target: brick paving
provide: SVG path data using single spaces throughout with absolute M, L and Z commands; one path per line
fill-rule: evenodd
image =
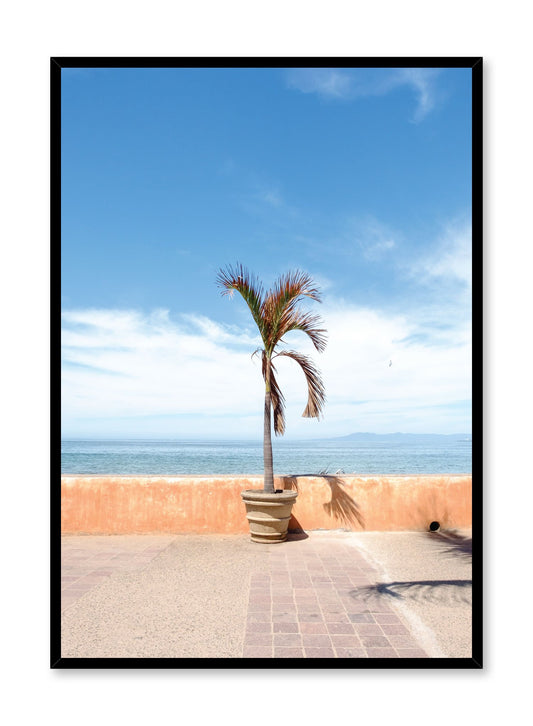
M 391 605 L 391 597 L 376 590 L 375 585 L 379 583 L 379 575 L 362 555 L 359 549 L 337 533 L 313 533 L 309 537 L 292 535 L 286 543 L 275 545 L 249 544 L 260 556 L 250 559 L 249 577 L 240 580 L 243 593 L 242 630 L 235 656 L 257 658 L 429 658 L 417 641 L 406 622 Z M 176 535 L 152 535 L 102 536 L 63 536 L 61 561 L 62 586 L 61 609 L 66 612 L 92 590 L 96 591 L 102 583 L 116 573 L 148 571 L 151 562 L 171 544 L 176 542 Z M 184 547 L 181 543 L 175 553 L 180 553 Z M 201 639 L 208 636 L 199 632 L 197 637 Z M 209 577 L 208 569 L 201 578 Z M 190 584 L 187 576 L 184 583 Z
M 174 536 L 127 535 L 129 536 L 99 536 L 92 535 L 81 538 L 77 536 L 63 536 L 61 542 L 61 611 L 65 610 L 74 604 L 90 590 L 116 572 L 136 570 L 144 567 L 174 540 Z
M 354 547 L 331 539 L 293 539 L 281 545 L 269 545 L 262 568 L 251 573 L 250 592 L 242 657 L 263 658 L 425 658 L 430 657 L 419 645 L 402 619 L 391 607 L 387 598 L 371 589 L 376 583 L 377 573 Z

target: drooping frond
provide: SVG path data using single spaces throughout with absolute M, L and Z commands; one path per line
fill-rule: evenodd
M 289 357 L 297 362 L 300 366 L 305 376 L 308 387 L 308 398 L 307 405 L 302 416 L 308 418 L 319 418 L 325 404 L 326 399 L 324 386 L 319 372 L 310 358 L 295 351 L 281 351 L 276 355 Z
M 271 363 L 271 374 L 270 378 L 271 390 L 271 396 L 274 418 L 273 416 L 274 430 L 275 434 L 279 436 L 283 435 L 285 431 L 285 400 L 280 388 L 275 377 L 276 371 L 273 365 Z
M 241 264 L 237 263 L 234 267 L 229 266 L 224 269 L 219 270 L 216 281 L 218 286 L 222 288 L 222 294 L 231 296 L 235 290 L 239 292 L 247 304 L 257 325 L 263 341 L 266 343 L 267 332 L 265 328 L 265 322 L 262 311 L 264 303 L 263 296 L 263 288 L 259 281 Z
M 266 295 L 262 306 L 263 316 L 268 325 L 268 347 L 271 353 L 283 335 L 282 328 L 287 332 L 291 328 L 287 328 L 287 324 L 297 312 L 296 308 L 302 297 L 308 297 L 320 302 L 321 298 L 320 292 L 313 282 L 312 278 L 306 273 L 299 270 L 280 276 Z
M 273 408 L 274 430 L 275 434 L 279 436 L 284 434 L 285 428 L 285 400 L 276 379 L 276 370 L 271 360 L 270 363 L 270 389 L 272 408 Z M 266 382 L 267 368 L 267 357 L 265 351 L 262 351 L 262 371 L 263 377 Z
M 326 347 L 327 342 L 326 329 L 319 327 L 322 323 L 321 316 L 308 313 L 303 313 L 297 310 L 290 310 L 283 315 L 278 328 L 278 343 L 284 335 L 290 331 L 295 330 L 299 330 L 307 334 L 310 338 L 316 350 L 322 352 Z

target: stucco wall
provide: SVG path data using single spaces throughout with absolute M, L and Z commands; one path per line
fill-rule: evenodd
M 66 475 L 61 478 L 61 509 L 62 529 L 64 533 L 116 534 L 121 533 L 243 533 L 249 530 L 240 493 L 246 489 L 262 489 L 262 476 L 86 476 Z M 278 488 L 297 488 L 298 495 L 289 527 L 293 529 L 339 529 L 376 531 L 427 530 L 430 521 L 438 521 L 442 527 L 471 527 L 472 508 L 471 504 L 472 478 L 468 475 L 396 476 L 344 476 L 287 477 L 275 478 Z

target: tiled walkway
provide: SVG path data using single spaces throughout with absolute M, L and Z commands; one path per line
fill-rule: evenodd
M 270 547 L 265 568 L 252 573 L 243 657 L 283 657 L 368 658 L 429 657 L 419 646 L 401 619 L 390 606 L 372 587 L 376 582 L 374 570 L 354 547 L 341 542 L 301 540 Z
M 390 592 L 380 592 L 380 575 L 367 561 L 353 539 L 344 533 L 314 532 L 307 536 L 292 535 L 286 543 L 275 545 L 256 545 L 243 537 L 139 535 L 115 536 L 66 536 L 62 538 L 62 610 L 65 616 L 64 633 L 66 651 L 90 657 L 95 648 L 107 657 L 127 652 L 128 657 L 160 655 L 176 657 L 197 652 L 203 657 L 218 657 L 222 632 L 228 657 L 280 658 L 429 658 L 393 604 Z M 220 613 L 236 607 L 234 619 L 221 621 Z M 227 571 L 222 581 L 212 576 L 222 566 Z M 154 616 L 154 601 L 162 604 L 160 617 Z M 90 597 L 91 607 L 83 606 Z

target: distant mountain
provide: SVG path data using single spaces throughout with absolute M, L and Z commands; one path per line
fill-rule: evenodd
M 396 441 L 422 441 L 426 442 L 447 440 L 448 441 L 471 441 L 473 435 L 469 434 L 451 434 L 447 435 L 441 434 L 430 434 L 398 433 L 381 434 L 362 432 L 350 434 L 346 436 L 338 437 L 329 440 L 342 441 L 354 441 L 365 442 L 374 441 L 378 442 L 381 441 L 385 442 Z

